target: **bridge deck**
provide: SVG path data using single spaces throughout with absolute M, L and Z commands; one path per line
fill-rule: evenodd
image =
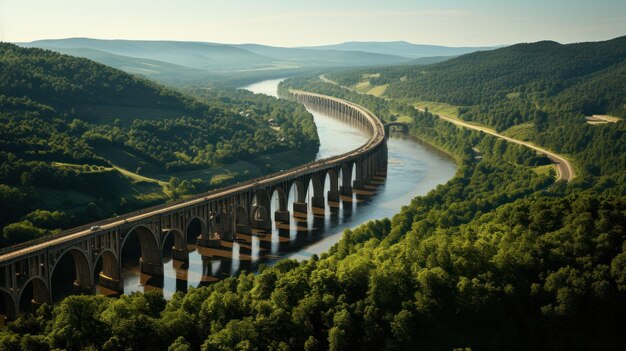
M 342 162 L 364 153 L 385 142 L 385 133 L 384 126 L 374 114 L 363 107 L 345 100 L 320 94 L 296 90 L 290 92 L 297 96 L 315 97 L 352 107 L 366 117 L 372 127 L 373 133 L 366 143 L 355 149 L 343 154 L 315 161 L 281 172 L 276 173 L 198 195 L 191 198 L 173 203 L 155 206 L 116 217 L 103 220 L 64 231 L 59 234 L 19 244 L 0 250 L 0 262 L 6 262 L 28 254 L 38 252 L 52 246 L 82 239 L 86 236 L 113 229 L 116 227 L 130 223 L 139 222 L 143 219 L 185 207 L 221 198 L 244 191 L 258 188 L 265 185 L 292 178 L 305 173 L 309 173 L 334 167 Z M 89 230 L 93 226 L 100 226 L 98 230 Z

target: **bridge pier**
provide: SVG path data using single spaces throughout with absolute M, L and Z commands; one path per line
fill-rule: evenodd
M 154 277 L 159 277 L 163 276 L 164 272 L 163 264 L 161 262 L 157 263 L 147 262 L 142 258 L 140 258 L 140 272 Z
M 107 289 L 121 293 L 123 293 L 123 282 L 122 280 L 113 278 L 108 276 L 101 272 L 100 274 L 99 272 L 99 285 Z
M 309 214 L 308 215 L 309 210 L 309 206 L 310 205 L 305 202 L 294 202 L 293 205 L 293 217 L 302 222 L 305 222 Z
M 281 223 L 285 224 L 289 224 L 290 222 L 290 212 L 288 211 L 275 211 L 274 215 L 275 221 Z
M 219 238 L 214 238 L 210 237 L 204 238 L 199 237 L 197 243 L 198 246 L 202 247 L 213 248 L 220 247 L 221 245 L 221 239 Z
M 313 196 L 311 199 L 312 203 L 312 207 L 324 210 L 325 208 L 325 198 L 322 196 Z
M 251 235 L 252 233 L 251 228 L 249 225 L 245 224 L 237 224 L 236 227 L 236 234 Z
M 254 219 L 252 228 L 255 229 L 257 229 L 265 231 L 271 231 L 272 228 L 272 224 L 271 220 L 255 220 Z
M 188 262 L 189 260 L 189 253 L 187 249 L 186 248 L 182 249 L 179 249 L 174 246 L 173 248 L 172 246 L 172 258 L 175 260 L 184 262 Z
M 73 283 L 73 289 L 76 295 L 88 295 L 93 293 L 94 291 L 94 286 L 92 285 L 88 285 L 82 284 L 77 280 L 76 279 Z
M 353 191 L 353 190 L 352 186 L 345 186 L 341 185 L 339 191 L 340 189 L 340 195 L 343 196 L 352 197 Z

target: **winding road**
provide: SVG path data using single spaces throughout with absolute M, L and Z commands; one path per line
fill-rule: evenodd
M 480 131 L 485 133 L 510 142 L 522 145 L 544 154 L 554 163 L 557 169 L 557 176 L 556 181 L 564 180 L 568 182 L 572 181 L 574 179 L 575 175 L 574 169 L 569 161 L 565 157 L 533 144 L 529 142 L 519 140 L 498 133 L 488 128 L 470 124 L 458 119 L 452 117 L 438 114 L 437 116 L 441 119 L 449 122 L 461 127 Z M 322 75 L 318 76 L 322 81 L 333 84 L 360 94 L 365 94 L 346 86 L 340 84 Z M 425 109 L 417 107 L 418 110 L 423 112 Z

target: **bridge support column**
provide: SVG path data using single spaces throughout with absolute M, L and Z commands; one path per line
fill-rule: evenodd
M 203 247 L 213 248 L 220 247 L 221 245 L 221 239 L 208 237 L 206 238 L 198 237 L 197 245 Z
M 276 222 L 284 223 L 285 224 L 289 224 L 290 222 L 290 212 L 288 211 L 275 211 L 274 216 Z
M 314 196 L 311 198 L 312 204 L 312 209 L 314 216 L 320 217 L 324 217 L 325 215 L 325 198 L 322 196 Z
M 94 286 L 91 286 L 82 284 L 77 280 L 76 279 L 73 283 L 73 289 L 75 294 L 80 295 L 89 295 L 93 293 L 94 291 Z
M 364 180 L 354 180 L 353 185 L 353 190 L 365 190 L 365 184 Z
M 308 210 L 308 204 L 305 202 L 294 202 L 293 205 L 294 213 L 294 217 L 301 218 L 307 218 Z
M 140 260 L 140 271 L 145 274 L 152 276 L 158 277 L 163 276 L 164 272 L 163 264 L 160 262 L 156 263 L 146 262 L 142 257 Z
M 254 220 L 253 223 L 253 228 L 256 229 L 260 229 L 266 231 L 271 231 L 272 229 L 272 224 L 270 220 Z
M 107 289 L 121 293 L 123 293 L 123 281 L 108 276 L 101 272 L 99 275 L 99 285 Z
M 239 234 L 247 235 L 251 235 L 251 229 L 249 225 L 243 224 L 237 224 L 236 227 L 236 233 Z
M 332 191 L 328 191 L 327 193 L 327 197 L 330 210 L 331 214 L 337 214 L 340 207 L 340 199 L 339 192 Z
M 172 258 L 175 260 L 185 262 L 189 261 L 189 253 L 187 249 L 179 249 L 173 246 L 172 251 Z
M 324 209 L 325 207 L 325 198 L 322 196 L 313 196 L 311 200 L 312 200 L 312 207 L 317 208 Z
M 352 186 L 341 186 L 340 189 L 340 195 L 342 196 L 346 196 L 351 197 L 353 193 L 353 189 Z
M 339 203 L 340 198 L 339 193 L 339 192 L 332 191 L 328 191 L 327 194 L 327 198 L 329 203 L 332 202 Z

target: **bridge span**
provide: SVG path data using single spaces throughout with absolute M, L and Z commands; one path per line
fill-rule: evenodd
M 74 293 L 94 294 L 96 284 L 117 292 L 123 292 L 122 264 L 123 249 L 131 237 L 137 236 L 140 248 L 139 268 L 142 273 L 155 277 L 163 277 L 163 253 L 167 239 L 173 237 L 172 258 L 182 261 L 188 261 L 187 243 L 196 243 L 200 246 L 216 247 L 225 241 L 237 240 L 238 235 L 251 235 L 272 230 L 272 224 L 289 224 L 291 216 L 288 200 L 293 200 L 291 208 L 299 218 L 306 217 L 309 209 L 324 209 L 327 203 L 339 203 L 343 197 L 372 188 L 372 184 L 379 183 L 386 177 L 387 151 L 385 128 L 375 115 L 363 107 L 344 100 L 319 94 L 295 90 L 290 92 L 298 102 L 308 106 L 325 108 L 340 114 L 353 124 L 367 131 L 370 137 L 364 145 L 347 153 L 305 164 L 301 166 L 195 196 L 185 200 L 153 207 L 68 230 L 56 235 L 16 245 L 0 250 L 0 313 L 13 320 L 19 313 L 31 311 L 40 304 L 52 302 L 52 290 L 56 282 L 54 275 L 67 261 L 75 267 Z M 270 215 L 272 196 L 277 196 L 278 200 L 273 216 Z M 296 188 L 294 199 L 288 198 L 292 186 Z M 307 191 L 313 194 L 310 205 L 306 201 Z M 330 190 L 324 194 L 327 178 Z

